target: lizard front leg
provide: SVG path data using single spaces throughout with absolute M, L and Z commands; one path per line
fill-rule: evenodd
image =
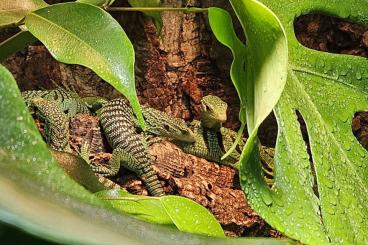
M 112 156 L 108 164 L 109 167 L 101 165 L 101 164 L 96 165 L 92 164 L 90 159 L 89 158 L 89 150 L 85 150 L 85 145 L 89 145 L 86 143 L 84 143 L 81 148 L 81 150 L 79 154 L 82 159 L 89 165 L 96 174 L 100 176 L 107 177 L 115 176 L 119 172 L 120 166 L 120 162 L 125 159 L 126 156 L 122 154 L 119 150 L 120 149 L 115 149 L 112 154 Z

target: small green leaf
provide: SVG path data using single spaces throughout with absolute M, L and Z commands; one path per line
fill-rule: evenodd
M 124 31 L 116 20 L 109 14 L 98 7 L 89 4 L 77 3 L 68 3 L 56 4 L 36 11 L 28 15 L 25 21 L 26 25 L 30 32 L 42 42 L 50 51 L 53 56 L 59 61 L 70 64 L 79 64 L 87 67 L 91 69 L 98 75 L 127 97 L 142 126 L 144 127 L 144 122 L 137 96 L 135 88 L 134 69 L 134 51 L 133 46 Z
M 48 6 L 43 0 L 1 0 L 0 3 L 0 27 L 19 23 L 27 14 L 37 9 L 42 8 Z
M 160 199 L 168 215 L 169 215 L 173 222 L 179 230 L 191 233 L 201 234 L 206 235 L 218 237 L 224 237 L 224 233 L 221 226 L 215 218 L 206 208 L 191 200 L 190 199 L 178 196 L 164 196 L 159 198 Z
M 224 233 L 219 223 L 207 209 L 195 202 L 189 199 L 183 197 L 177 196 L 149 197 L 129 194 L 128 192 L 121 190 L 112 190 L 108 191 L 103 191 L 96 193 L 97 197 L 107 200 L 113 207 L 125 213 L 133 215 L 139 219 L 159 224 L 174 225 L 180 230 L 186 232 L 211 236 L 224 237 Z
M 160 0 L 128 0 L 129 4 L 133 7 L 159 7 L 160 5 Z M 141 11 L 146 15 L 153 18 L 157 31 L 158 34 L 160 34 L 162 29 L 163 23 L 161 15 L 159 12 L 147 12 Z
M 37 40 L 30 32 L 26 31 L 21 31 L 16 34 L 8 39 L 7 39 L 1 43 L 0 44 L 0 62 L 4 61 L 5 59 L 16 52 L 21 50 L 28 46 L 29 45 L 37 41 Z

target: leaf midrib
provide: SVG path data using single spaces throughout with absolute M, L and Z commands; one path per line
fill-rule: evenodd
M 315 76 L 325 79 L 331 80 L 350 88 L 358 90 L 360 90 L 362 89 L 352 84 L 348 83 L 343 80 L 339 79 L 339 76 L 332 76 L 325 74 L 323 74 L 320 72 L 310 69 L 299 66 L 289 65 L 291 68 L 291 70 L 302 73 L 304 72 L 304 73 Z
M 337 147 L 349 164 L 350 167 L 354 174 L 358 177 L 360 185 L 365 192 L 367 194 L 368 194 L 368 190 L 367 189 L 363 183 L 362 180 L 357 173 L 357 169 L 356 168 L 346 154 L 344 149 L 342 148 L 341 144 L 339 144 L 335 136 L 331 133 L 332 131 L 330 127 L 325 122 L 323 119 L 322 115 L 317 108 L 313 102 L 313 101 L 309 95 L 304 88 L 304 85 L 302 84 L 294 73 L 294 71 L 297 72 L 302 72 L 304 71 L 299 71 L 291 69 L 290 68 L 290 73 L 292 74 L 294 79 L 300 87 L 302 87 L 303 88 L 298 91 L 308 98 L 308 103 L 309 103 L 316 113 L 314 114 L 318 115 L 319 120 L 321 124 L 325 126 L 327 133 L 334 142 Z M 330 166 L 335 170 L 334 165 Z M 314 75 L 317 76 L 319 75 Z M 325 78 L 327 77 L 322 77 Z

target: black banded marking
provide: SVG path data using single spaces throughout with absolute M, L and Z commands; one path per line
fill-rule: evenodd
M 144 141 L 145 139 L 141 135 L 137 133 L 135 123 L 133 112 L 127 101 L 120 99 L 116 99 L 105 103 L 101 109 L 100 118 L 101 125 L 106 135 L 108 141 L 114 150 L 113 153 L 113 160 L 112 165 L 116 166 L 122 164 L 129 169 L 135 172 L 143 179 L 146 184 L 147 188 L 152 195 L 164 195 L 163 189 L 151 164 L 151 158 L 145 146 Z

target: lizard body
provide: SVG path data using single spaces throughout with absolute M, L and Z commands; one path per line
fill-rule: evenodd
M 186 123 L 183 119 L 176 118 L 171 116 L 166 113 L 156 109 L 146 106 L 142 106 L 142 113 L 146 123 L 146 128 L 145 133 L 147 137 L 154 136 L 158 136 L 173 139 L 175 139 L 186 142 L 193 142 L 195 141 L 193 133 Z M 99 96 L 95 96 L 91 97 L 85 97 L 81 99 L 94 111 L 97 111 L 97 114 L 101 114 L 101 107 L 109 101 Z M 140 127 L 139 123 L 137 118 L 133 117 L 135 125 L 138 130 L 143 131 Z
M 90 113 L 88 108 L 84 101 L 82 101 L 78 94 L 74 91 L 59 87 L 51 90 L 33 90 L 22 92 L 22 96 L 25 102 L 28 106 L 33 99 L 38 98 L 42 98 L 47 100 L 56 102 L 62 109 L 64 113 L 71 117 L 79 113 Z
M 246 138 L 241 138 L 236 148 L 229 156 L 222 160 L 222 156 L 229 150 L 235 141 L 237 136 L 236 132 L 228 128 L 222 127 L 222 123 L 226 121 L 226 116 L 227 104 L 218 97 L 216 96 L 209 95 L 203 97 L 201 101 L 201 121 L 193 120 L 189 125 L 193 132 L 196 139 L 194 143 L 183 142 L 177 140 L 173 142 L 180 147 L 184 152 L 212 161 L 222 164 L 230 165 L 236 167 L 236 165 L 240 159 L 242 148 L 245 146 Z M 262 164 L 262 169 L 267 183 L 271 186 L 273 181 L 273 163 L 274 149 L 261 146 L 260 149 L 260 157 Z
M 36 117 L 40 119 L 45 122 L 45 135 L 46 141 L 52 149 L 59 151 L 71 152 L 69 144 L 69 121 L 67 117 L 59 106 L 57 102 L 48 100 L 40 97 L 38 97 L 29 101 L 30 107 L 35 109 Z
M 239 160 L 241 152 L 239 148 L 233 151 L 231 155 L 223 160 L 220 159 L 230 147 L 235 140 L 236 136 L 236 132 L 226 128 L 222 127 L 219 130 L 219 131 L 204 127 L 199 121 L 193 120 L 190 126 L 195 136 L 196 140 L 194 143 L 190 143 L 178 141 L 174 141 L 184 152 L 215 162 L 229 165 L 233 165 Z M 244 146 L 244 141 L 241 141 L 240 144 Z
M 50 145 L 53 150 L 71 152 L 68 141 L 69 137 L 68 118 L 78 113 L 89 112 L 88 108 L 95 110 L 102 107 L 100 111 L 101 124 L 105 131 L 108 141 L 114 149 L 110 168 L 99 165 L 95 166 L 90 163 L 88 146 L 79 153 L 82 158 L 91 166 L 94 172 L 98 173 L 97 177 L 105 185 L 107 179 L 103 176 L 112 176 L 116 174 L 120 167 L 120 161 L 127 168 L 132 170 L 142 177 L 147 184 L 150 191 L 153 195 L 163 195 L 163 190 L 151 165 L 151 158 L 146 149 L 146 142 L 142 134 L 137 134 L 137 123 L 132 111 L 125 100 L 114 100 L 112 104 L 103 98 L 99 97 L 93 97 L 79 98 L 75 92 L 59 88 L 47 91 L 40 90 L 28 91 L 21 93 L 28 106 L 37 108 L 37 116 L 41 117 L 45 122 L 45 126 L 48 132 L 57 132 L 57 134 L 53 133 L 46 134 L 46 140 Z M 148 133 L 164 137 L 170 137 L 180 139 L 187 142 L 193 142 L 194 138 L 193 134 L 186 124 L 184 120 L 170 117 L 165 113 L 149 107 L 143 107 L 143 113 L 147 123 Z M 107 183 L 111 187 L 115 187 L 111 183 Z M 128 124 L 122 124 L 123 121 Z M 113 106 L 114 102 L 116 107 Z
M 219 98 L 219 97 L 211 95 L 206 95 L 208 96 L 204 96 L 201 100 L 201 125 L 205 128 L 211 129 L 214 130 L 218 130 L 222 127 L 222 123 L 224 123 L 227 119 L 226 111 L 227 111 L 228 104 Z
M 191 129 L 189 128 L 184 120 L 179 118 L 173 117 L 164 112 L 160 111 L 156 109 L 144 106 L 142 108 L 143 116 L 146 122 L 146 129 L 147 133 L 151 135 L 163 137 L 171 139 L 179 140 L 185 142 L 194 142 L 195 138 L 193 133 Z M 136 125 L 138 126 L 137 120 L 135 120 Z
M 147 144 L 142 134 L 138 134 L 135 126 L 132 108 L 130 106 L 124 99 L 116 99 L 108 102 L 103 105 L 99 114 L 101 125 L 105 133 L 107 139 L 113 150 L 112 157 L 109 163 L 109 168 L 101 166 L 98 166 L 93 170 L 103 176 L 112 176 L 117 174 L 121 165 L 135 172 L 138 176 L 142 178 L 151 194 L 155 196 L 160 196 L 165 194 L 152 165 L 152 158 L 147 149 Z

